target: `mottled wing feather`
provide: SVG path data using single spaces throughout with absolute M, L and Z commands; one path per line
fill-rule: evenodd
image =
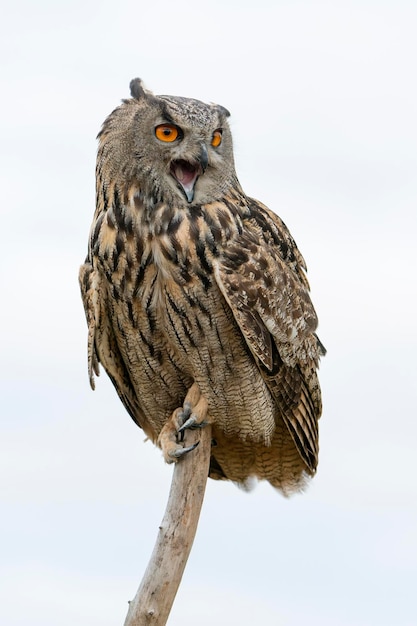
M 94 391 L 95 385 L 94 375 L 98 376 L 100 375 L 98 358 L 95 345 L 95 339 L 96 319 L 98 319 L 97 294 L 93 282 L 94 273 L 91 264 L 87 262 L 81 266 L 79 273 L 79 282 L 81 291 L 81 295 L 84 307 L 88 329 L 88 344 L 87 348 L 88 356 L 88 370 L 90 385 Z
M 276 365 L 271 373 L 263 369 L 263 376 L 275 400 L 281 416 L 285 423 L 300 454 L 310 471 L 314 472 L 317 466 L 318 458 L 318 421 L 321 411 L 321 406 L 316 406 L 313 398 L 313 394 L 306 382 L 306 376 L 300 366 L 288 367 L 281 363 L 281 367 Z
M 222 261 L 215 264 L 214 271 L 217 283 L 229 305 L 244 337 L 276 402 L 278 412 L 286 424 L 301 456 L 312 473 L 316 469 L 318 452 L 318 431 L 317 422 L 321 412 L 321 403 L 316 371 L 321 350 L 315 332 L 317 325 L 317 317 L 310 299 L 304 261 L 285 225 L 275 214 L 258 202 L 249 200 L 250 215 L 245 221 L 245 227 L 239 238 L 227 246 L 222 257 Z
M 99 362 L 102 363 L 118 394 L 127 411 L 136 423 L 143 429 L 146 422 L 142 411 L 138 403 L 135 391 L 130 379 L 129 371 L 124 361 L 111 325 L 111 316 L 105 314 L 106 309 L 104 287 L 101 283 L 99 274 L 88 260 L 80 267 L 79 278 L 80 288 L 88 325 L 88 368 L 91 387 L 95 388 L 94 374 L 99 375 Z M 154 433 L 146 433 L 154 439 Z

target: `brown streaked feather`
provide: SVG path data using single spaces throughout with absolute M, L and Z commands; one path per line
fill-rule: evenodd
M 298 450 L 311 473 L 315 471 L 318 458 L 318 430 L 317 421 L 321 413 L 321 401 L 315 373 L 321 351 L 314 333 L 317 326 L 317 317 L 309 296 L 304 261 L 286 227 L 278 217 L 261 204 L 251 199 L 250 203 L 251 215 L 245 221 L 245 228 L 242 234 L 225 252 L 225 260 L 216 264 L 214 273 L 218 284 L 231 309 L 252 353 L 259 363 L 261 373 L 274 396 L 279 414 L 287 426 Z
M 86 262 L 80 269 L 79 279 L 82 297 L 88 325 L 88 369 L 91 388 L 95 388 L 94 374 L 99 376 L 99 362 L 102 363 L 122 402 L 129 414 L 138 425 L 143 428 L 151 438 L 155 440 L 155 434 L 148 431 L 144 417 L 131 382 L 129 372 L 124 361 L 111 326 L 111 317 L 102 310 L 106 307 L 106 299 L 104 295 L 98 272 L 93 269 L 90 263 Z M 98 356 L 97 344 L 100 348 Z
M 88 326 L 88 342 L 87 346 L 88 360 L 88 370 L 90 385 L 94 391 L 95 388 L 94 374 L 99 377 L 99 364 L 95 346 L 95 341 L 96 319 L 98 318 L 97 305 L 97 292 L 96 287 L 93 283 L 93 269 L 90 263 L 86 262 L 80 269 L 79 274 L 79 281 L 82 299 Z
M 244 232 L 225 249 L 221 262 L 215 266 L 215 276 L 221 290 L 231 307 L 238 322 L 242 329 L 249 325 L 249 311 L 253 317 L 257 314 L 274 338 L 283 361 L 289 365 L 294 365 L 311 351 L 313 359 L 318 357 L 316 340 L 311 341 L 312 335 L 317 327 L 317 317 L 309 295 L 308 284 L 304 271 L 304 263 L 298 250 L 283 222 L 264 206 L 251 200 L 250 204 L 251 212 L 250 217 L 246 219 Z M 255 351 L 258 358 L 265 350 L 261 333 L 258 344 L 250 342 L 251 350 Z M 269 355 L 263 364 L 270 367 L 271 359 Z

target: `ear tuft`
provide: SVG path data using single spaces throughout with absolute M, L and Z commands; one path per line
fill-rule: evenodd
M 230 113 L 226 108 L 221 105 L 216 105 L 217 110 L 219 111 L 220 115 L 226 118 L 230 117 L 231 114 Z
M 142 80 L 139 78 L 135 78 L 131 80 L 130 85 L 130 91 L 132 98 L 139 100 L 145 95 L 145 91 L 144 89 Z

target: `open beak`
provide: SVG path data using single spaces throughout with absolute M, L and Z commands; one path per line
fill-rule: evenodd
M 176 160 L 171 163 L 170 172 L 184 192 L 189 203 L 193 202 L 195 185 L 199 176 L 203 175 L 208 165 L 208 154 L 206 146 L 202 142 L 200 154 L 195 162 L 189 162 L 185 160 Z

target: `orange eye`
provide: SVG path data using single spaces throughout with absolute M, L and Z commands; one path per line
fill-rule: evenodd
M 215 130 L 212 137 L 211 145 L 216 148 L 221 144 L 222 140 L 222 131 L 220 130 Z
M 155 128 L 155 134 L 157 138 L 161 141 L 166 142 L 172 142 L 179 137 L 179 131 L 177 127 L 173 125 L 169 124 L 161 124 Z

